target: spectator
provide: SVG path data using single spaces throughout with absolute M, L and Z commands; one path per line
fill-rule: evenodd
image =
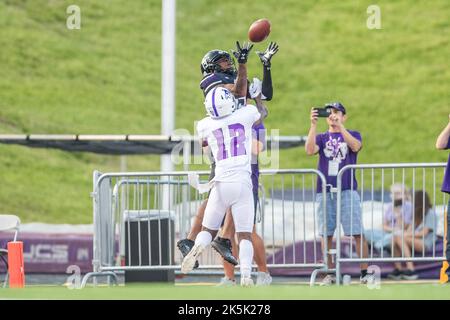
M 397 183 L 392 185 L 390 189 L 391 193 L 391 202 L 388 204 L 384 213 L 382 230 L 380 229 L 369 229 L 364 231 L 365 238 L 367 239 L 368 243 L 373 245 L 377 250 L 381 251 L 385 249 L 392 250 L 393 244 L 393 234 L 396 232 L 400 232 L 407 229 L 411 223 L 412 219 L 412 212 L 411 193 L 408 187 L 402 184 Z
M 391 187 L 391 197 L 392 201 L 388 205 L 386 209 L 383 223 L 383 227 L 384 231 L 393 232 L 401 228 L 405 229 L 411 224 L 412 216 L 412 212 L 411 193 L 408 187 L 401 184 L 393 184 Z
M 447 282 L 450 277 L 450 269 L 448 266 L 450 262 L 450 198 L 449 200 L 447 210 L 447 219 L 446 223 L 447 227 L 446 242 L 447 243 L 446 250 L 446 260 L 448 260 L 444 263 L 443 270 L 445 270 L 446 268 Z M 450 149 L 450 113 L 449 115 L 449 122 L 442 132 L 440 134 L 437 139 L 436 144 L 436 149 L 443 150 Z M 441 190 L 442 192 L 450 194 L 450 155 L 448 159 L 445 175 Z
M 358 152 L 362 149 L 362 140 L 360 132 L 348 130 L 343 126 L 346 120 L 346 110 L 341 103 L 337 102 L 324 106 L 330 109 L 330 114 L 326 119 L 328 126 L 328 132 L 316 134 L 316 130 L 318 118 L 318 111 L 313 108 L 310 115 L 311 125 L 305 146 L 306 154 L 311 155 L 319 154 L 318 170 L 325 175 L 327 185 L 326 202 L 327 206 L 326 211 L 327 216 L 326 235 L 323 235 L 324 225 L 324 218 L 322 204 L 323 197 L 321 180 L 318 178 L 317 191 L 319 231 L 322 237 L 322 247 L 327 240 L 327 248 L 331 249 L 333 236 L 336 229 L 337 199 L 330 191 L 330 186 L 337 187 L 337 175 L 340 169 L 347 165 L 356 164 Z M 342 178 L 342 203 L 341 217 L 345 235 L 354 237 L 356 241 L 356 249 L 357 253 L 363 252 L 363 257 L 367 257 L 368 248 L 363 236 L 360 199 L 357 189 L 357 183 L 354 171 L 347 171 Z M 367 263 L 362 263 L 360 280 L 363 284 L 368 283 L 370 275 L 367 274 Z M 335 275 L 329 274 L 323 280 L 322 285 L 330 285 L 336 282 Z M 330 255 L 326 264 L 331 268 Z
M 403 233 L 396 231 L 394 237 L 394 255 L 409 258 L 414 256 L 414 252 L 419 252 L 423 253 L 427 250 L 433 249 L 432 248 L 436 238 L 435 231 L 437 222 L 437 218 L 434 212 L 429 196 L 426 192 L 421 190 L 415 192 L 414 209 L 414 215 L 412 223 L 409 226 Z M 418 274 L 416 272 L 412 261 L 406 262 L 407 270 L 403 270 L 400 262 L 395 262 L 395 270 L 388 275 L 389 278 L 399 280 L 399 279 L 414 280 L 418 278 Z

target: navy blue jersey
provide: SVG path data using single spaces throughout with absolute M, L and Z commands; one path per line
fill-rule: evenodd
M 234 76 L 224 73 L 210 73 L 203 77 L 203 78 L 200 82 L 200 87 L 204 94 L 205 97 L 209 91 L 218 85 L 227 84 L 234 84 L 237 77 L 237 74 Z M 250 82 L 248 81 L 247 89 L 247 93 L 246 98 L 251 99 L 249 90 L 250 86 Z M 261 95 L 262 100 L 268 100 L 262 91 L 262 97 Z M 241 103 L 245 104 L 245 99 L 239 98 L 243 100 Z
M 200 87 L 202 90 L 205 96 L 206 96 L 208 92 L 216 86 L 222 84 L 234 84 L 236 77 L 233 76 L 228 74 L 222 73 L 212 73 L 207 75 L 202 79 L 200 83 Z

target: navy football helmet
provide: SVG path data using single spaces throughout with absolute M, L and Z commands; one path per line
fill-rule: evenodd
M 228 52 L 221 50 L 216 49 L 210 51 L 206 53 L 201 62 L 201 71 L 203 75 L 211 73 L 218 72 L 225 73 L 234 76 L 236 72 L 234 60 Z M 222 69 L 218 62 L 223 59 L 229 60 L 231 67 L 227 69 Z

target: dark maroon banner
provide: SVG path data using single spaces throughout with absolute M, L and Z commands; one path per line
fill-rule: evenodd
M 92 271 L 93 248 L 92 235 L 86 234 L 56 234 L 34 233 L 22 233 L 19 237 L 18 241 L 23 241 L 24 247 L 24 261 L 26 273 L 66 273 L 67 266 L 74 265 L 80 267 L 82 273 L 84 273 Z M 0 233 L 0 248 L 6 248 L 7 241 L 12 241 L 13 237 L 12 234 L 4 233 Z M 0 262 L 0 272 L 5 272 L 5 265 Z

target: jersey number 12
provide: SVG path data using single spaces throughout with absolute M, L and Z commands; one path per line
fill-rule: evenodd
M 231 153 L 231 157 L 246 155 L 245 144 L 245 129 L 243 125 L 239 123 L 235 123 L 228 126 L 229 133 L 230 137 L 230 145 L 229 149 Z M 218 148 L 218 152 L 216 158 L 217 161 L 223 160 L 229 158 L 228 153 L 225 147 L 225 141 L 222 128 L 220 128 L 213 131 L 213 133 L 217 141 Z

